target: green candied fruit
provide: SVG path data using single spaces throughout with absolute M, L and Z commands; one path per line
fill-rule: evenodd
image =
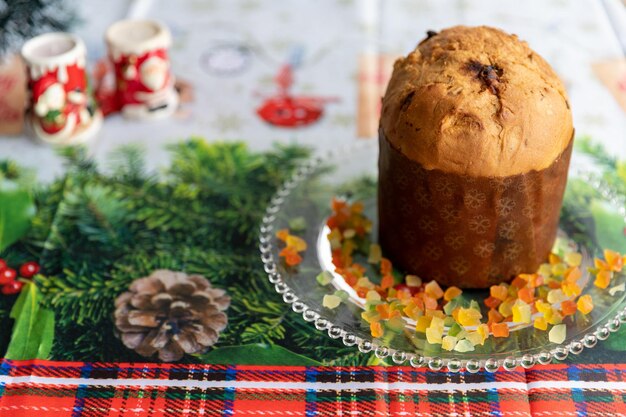
M 452 315 L 453 310 L 457 307 L 459 303 L 455 300 L 457 299 L 454 299 L 448 302 L 443 306 L 443 310 L 445 314 L 449 316 Z
M 475 300 L 471 300 L 469 308 L 477 310 L 481 310 L 479 303 Z
M 458 341 L 455 347 L 454 348 L 455 351 L 463 353 L 467 352 L 474 351 L 474 346 L 469 340 L 465 339 Z
M 386 322 L 386 327 L 390 330 L 396 333 L 398 333 L 402 332 L 405 327 L 405 322 L 402 317 L 398 316 L 395 316 L 391 318 Z
M 306 221 L 304 217 L 300 216 L 292 219 L 288 222 L 289 228 L 291 231 L 296 232 L 302 231 L 306 229 Z
M 458 323 L 454 323 L 449 329 L 448 331 L 448 335 L 453 336 L 457 336 L 463 329 Z
M 456 322 L 453 317 L 449 316 L 448 316 L 444 318 L 444 326 L 449 327 L 450 327 L 457 323 Z
M 343 301 L 347 301 L 349 297 L 349 295 L 346 291 L 342 290 L 338 290 L 334 292 L 334 295 L 338 297 Z
M 327 271 L 322 271 L 321 273 L 317 275 L 316 279 L 318 283 L 319 284 L 323 286 L 330 284 L 332 281 L 333 277 L 331 273 Z

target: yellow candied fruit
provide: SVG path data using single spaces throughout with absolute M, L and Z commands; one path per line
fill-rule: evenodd
M 541 330 L 547 330 L 548 323 L 547 322 L 545 318 L 541 316 L 535 318 L 533 326 L 538 329 Z
M 424 288 L 424 292 L 429 296 L 435 299 L 439 299 L 443 297 L 444 293 L 443 291 L 437 282 L 433 280 L 426 284 Z
M 441 310 L 430 309 L 426 309 L 424 313 L 424 315 L 431 317 L 435 317 L 442 318 L 442 319 L 446 317 L 445 313 Z
M 442 329 L 431 327 L 430 327 L 426 329 L 426 338 L 429 344 L 440 344 L 442 343 L 443 331 Z
M 331 249 L 336 250 L 336 249 L 340 249 L 342 246 L 341 241 L 342 243 L 342 236 L 341 231 L 337 228 L 333 228 L 327 237 L 331 245 Z
M 498 312 L 504 316 L 505 317 L 512 315 L 512 308 L 516 300 L 515 298 L 507 298 L 506 300 L 501 303 L 498 307 Z
M 375 286 L 367 277 L 363 277 L 359 278 L 355 286 L 355 287 L 359 287 L 366 288 L 372 290 L 376 287 Z
M 294 248 L 296 251 L 301 252 L 306 250 L 307 248 L 307 243 L 301 238 L 297 236 L 291 235 L 290 235 L 286 238 L 286 242 L 287 246 Z
M 379 293 L 378 292 L 373 290 L 369 290 L 366 295 L 366 301 L 370 302 L 375 301 L 381 301 L 381 297 Z
M 471 308 L 465 308 L 461 307 L 458 312 L 457 317 L 457 321 L 460 325 L 465 326 L 476 326 L 480 324 L 480 319 L 483 317 L 479 310 Z
M 483 342 L 488 338 L 490 333 L 489 328 L 489 327 L 487 324 L 483 323 L 477 327 L 477 333 L 481 335 L 483 341 L 482 341 L 481 345 L 485 343 Z
M 372 337 L 377 338 L 382 337 L 384 334 L 384 330 L 381 323 L 379 322 L 372 322 L 370 325 L 370 329 Z
M 484 340 L 482 336 L 482 335 L 475 331 L 471 331 L 467 333 L 466 338 L 467 340 L 471 342 L 471 344 L 475 346 L 478 345 L 482 345 L 484 344 Z
M 416 323 L 416 332 L 420 332 L 422 333 L 426 332 L 426 329 L 430 326 L 432 319 L 432 317 L 426 316 L 421 316 L 417 318 Z
M 424 314 L 422 310 L 420 309 L 418 305 L 411 301 L 404 307 L 403 311 L 406 316 L 414 320 L 418 320 L 418 318 Z
M 566 337 L 566 328 L 565 324 L 558 324 L 554 326 L 553 326 L 549 333 L 548 337 L 550 342 L 558 344 L 563 343 Z
M 495 285 L 490 287 L 490 295 L 495 298 L 500 300 L 503 301 L 508 297 L 508 287 L 504 285 L 500 284 L 501 285 Z
M 365 311 L 361 313 L 361 316 L 366 322 L 371 323 L 378 321 L 380 321 L 381 317 L 379 313 L 376 311 Z
M 380 245 L 374 243 L 370 245 L 369 251 L 369 255 L 367 261 L 368 263 L 373 264 L 379 264 L 382 258 L 382 250 Z
M 579 267 L 570 267 L 565 271 L 564 275 L 564 279 L 568 282 L 572 283 L 576 283 L 582 276 L 582 273 Z
M 600 270 L 596 276 L 596 278 L 594 281 L 594 285 L 600 288 L 605 289 L 607 288 L 611 281 L 612 277 L 612 272 L 607 270 Z
M 557 263 L 559 264 L 553 264 L 552 267 L 552 274 L 558 276 L 560 276 L 564 274 L 567 269 L 566 265 L 565 265 L 561 263 Z
M 539 267 L 537 273 L 545 278 L 546 278 L 551 276 L 551 265 L 546 263 L 544 263 Z
M 594 306 L 592 298 L 589 294 L 587 294 L 580 297 L 577 302 L 577 309 L 583 314 L 587 314 L 593 310 Z
M 553 253 L 550 253 L 549 258 L 549 263 L 552 265 L 559 264 L 562 262 L 561 258 L 557 255 Z
M 531 310 L 530 305 L 526 304 L 523 300 L 517 300 L 513 306 L 512 309 L 513 318 L 513 322 L 522 323 L 531 323 Z
M 462 290 L 460 288 L 453 286 L 446 288 L 443 297 L 445 301 L 450 301 L 459 296 L 462 294 Z
M 551 304 L 553 304 L 561 302 L 569 298 L 565 295 L 565 294 L 562 289 L 558 288 L 559 289 L 554 289 L 549 291 L 547 297 L 547 301 Z
M 579 253 L 574 252 L 570 252 L 566 254 L 565 253 L 564 259 L 565 263 L 571 267 L 578 267 L 581 265 L 582 261 L 582 255 Z
M 415 275 L 407 275 L 405 278 L 406 285 L 410 287 L 418 287 L 422 285 L 422 281 L 421 278 Z
M 550 304 L 542 300 L 536 300 L 535 305 L 537 311 L 543 314 L 546 314 L 553 309 Z
M 456 337 L 447 335 L 442 339 L 442 348 L 443 350 L 452 351 L 454 348 L 456 344 L 458 339 Z
M 580 295 L 582 291 L 580 287 L 575 283 L 569 282 L 563 282 L 561 288 L 564 294 L 568 297 L 576 296 Z
M 621 255 L 617 252 L 605 248 L 604 253 L 604 257 L 611 270 L 617 272 L 621 272 L 623 267 L 624 261 Z
M 289 235 L 289 229 L 281 229 L 276 232 L 276 236 L 279 240 L 283 241 L 287 241 L 286 240 Z
M 549 324 L 555 325 L 561 323 L 563 319 L 563 317 L 560 312 L 557 311 L 553 309 L 551 315 L 547 316 L 547 314 L 545 317 Z

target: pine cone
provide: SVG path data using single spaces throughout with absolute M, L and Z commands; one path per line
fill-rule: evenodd
M 185 353 L 191 354 L 204 352 L 217 341 L 220 333 L 227 325 L 227 315 L 223 312 L 230 306 L 230 298 L 223 289 L 212 288 L 210 282 L 202 275 L 188 275 L 184 273 L 167 270 L 156 270 L 149 276 L 135 280 L 131 285 L 129 291 L 122 294 L 115 301 L 115 324 L 123 344 L 143 356 L 149 357 L 157 353 L 162 361 L 169 362 L 181 359 Z

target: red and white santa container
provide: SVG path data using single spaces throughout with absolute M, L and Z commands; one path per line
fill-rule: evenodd
M 85 71 L 86 49 L 82 40 L 71 34 L 58 32 L 40 35 L 28 41 L 23 45 L 21 53 L 28 69 L 28 89 L 30 98 L 26 118 L 26 122 L 36 137 L 48 143 L 63 145 L 69 145 L 83 143 L 92 137 L 99 131 L 102 121 L 102 117 L 87 89 L 87 79 Z
M 172 41 L 170 32 L 167 27 L 157 21 L 129 19 L 116 22 L 107 29 L 105 38 L 109 51 L 109 55 L 115 67 L 117 105 L 124 115 L 130 118 L 141 119 L 147 119 L 168 116 L 176 110 L 179 100 L 178 95 L 174 87 L 174 78 L 171 72 L 168 51 Z

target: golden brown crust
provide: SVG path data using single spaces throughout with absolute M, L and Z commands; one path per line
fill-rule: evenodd
M 393 74 L 383 101 L 381 128 L 392 145 L 409 158 L 421 164 L 424 168 L 474 176 L 503 177 L 543 169 L 551 165 L 568 145 L 573 133 L 572 119 L 566 92 L 558 77 L 547 63 L 514 35 L 509 35 L 495 28 L 457 26 L 443 31 L 422 41 L 415 51 L 395 63 Z

